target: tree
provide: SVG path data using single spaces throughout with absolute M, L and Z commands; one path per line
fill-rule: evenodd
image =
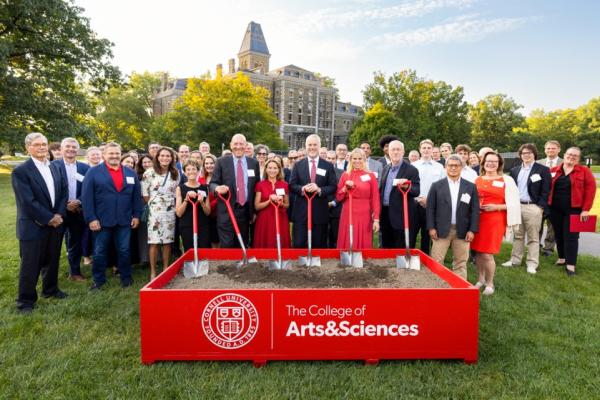
M 364 117 L 355 124 L 349 136 L 350 147 L 353 148 L 359 147 L 362 143 L 367 142 L 371 144 L 374 155 L 379 155 L 383 156 L 382 150 L 378 146 L 379 139 L 385 135 L 406 131 L 403 122 L 392 113 L 394 112 L 388 111 L 382 103 L 376 103 L 370 109 L 365 112 Z
M 470 136 L 470 128 L 467 119 L 468 105 L 464 99 L 464 93 L 461 86 L 454 88 L 445 82 L 428 80 L 418 77 L 415 71 L 405 70 L 394 74 L 388 78 L 380 72 L 374 74 L 374 79 L 372 83 L 368 84 L 363 92 L 365 107 L 367 111 L 379 103 L 394 114 L 402 123 L 398 125 L 403 131 L 389 132 L 398 135 L 405 144 L 406 149 L 417 148 L 419 141 L 428 137 L 436 143 L 448 141 L 455 144 L 460 143 L 468 143 Z
M 99 111 L 96 118 L 96 135 L 100 141 L 108 141 L 113 140 L 118 142 L 126 148 L 144 148 L 150 139 L 150 133 L 153 122 L 153 112 L 152 103 L 156 88 L 159 87 L 162 73 L 153 73 L 145 72 L 140 74 L 133 72 L 127 84 L 113 87 L 109 91 L 98 98 L 98 107 Z
M 514 129 L 523 127 L 526 118 L 518 111 L 522 106 L 518 104 L 511 98 L 504 94 L 494 94 L 486 97 L 470 107 L 469 114 L 469 119 L 471 123 L 471 143 L 474 148 L 480 148 L 486 146 L 491 147 L 500 151 L 514 151 L 511 141 Z
M 2 132 L 0 143 L 13 151 L 22 146 L 22 138 L 25 133 L 36 130 L 46 133 L 50 139 L 57 139 L 66 135 L 89 135 L 92 131 L 84 125 L 93 109 L 89 94 L 102 92 L 119 79 L 120 74 L 117 68 L 109 64 L 112 43 L 105 39 L 99 39 L 91 29 L 88 20 L 81 15 L 82 9 L 65 0 L 3 0 L 0 9 L 0 125 Z
M 278 121 L 268 103 L 270 96 L 268 91 L 264 88 L 252 85 L 248 77 L 241 73 L 231 77 L 218 77 L 214 79 L 203 79 L 193 78 L 188 81 L 187 88 L 183 95 L 175 104 L 173 111 L 157 119 L 152 129 L 154 138 L 162 143 L 174 145 L 184 143 L 196 144 L 204 141 L 208 142 L 212 148 L 220 148 L 222 144 L 228 145 L 232 136 L 236 133 L 243 133 L 249 141 L 256 143 L 263 143 L 274 149 L 282 149 L 287 148 L 279 137 L 277 129 Z

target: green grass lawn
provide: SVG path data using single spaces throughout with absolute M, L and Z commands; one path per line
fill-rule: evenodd
M 592 172 L 596 173 L 600 173 L 600 165 L 593 165 L 591 168 Z
M 379 399 L 414 398 L 437 399 L 517 399 L 590 399 L 600 397 L 600 259 L 581 257 L 576 278 L 568 279 L 562 270 L 552 265 L 553 259 L 545 259 L 536 277 L 526 274 L 524 269 L 498 268 L 496 295 L 481 300 L 479 364 L 471 365 L 450 361 L 386 361 L 375 367 L 364 366 L 361 362 L 273 362 L 258 370 L 248 362 L 167 362 L 146 366 L 140 363 L 138 290 L 146 281 L 148 270 L 135 271 L 135 288 L 122 290 L 115 279 L 111 279 L 106 290 L 96 294 L 88 294 L 88 286 L 65 280 L 66 262 L 61 263 L 60 287 L 71 295 L 63 301 L 41 299 L 35 312 L 30 316 L 21 316 L 14 312 L 19 258 L 14 231 L 15 217 L 14 201 L 8 173 L 0 173 L 0 354 L 0 398 L 13 399 L 163 399 L 186 398 L 193 399 L 368 398 Z M 507 247 L 496 260 L 503 263 L 509 255 Z

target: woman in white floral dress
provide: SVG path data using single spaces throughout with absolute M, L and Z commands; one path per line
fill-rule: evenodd
M 179 176 L 176 166 L 176 158 L 174 150 L 164 147 L 157 152 L 153 167 L 144 173 L 142 181 L 142 194 L 149 207 L 150 211 L 147 224 L 148 230 L 149 258 L 151 273 L 150 280 L 156 278 L 156 267 L 159 247 L 162 246 L 162 252 L 163 270 L 168 267 L 171 254 L 171 245 L 174 241 L 176 216 L 175 211 L 175 195 L 179 182 Z

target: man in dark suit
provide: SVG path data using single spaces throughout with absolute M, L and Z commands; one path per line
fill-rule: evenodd
M 443 265 L 448 248 L 452 246 L 452 268 L 455 273 L 467 280 L 467 265 L 470 244 L 479 228 L 479 202 L 478 193 L 475 185 L 467 180 L 460 177 L 464 162 L 459 155 L 451 155 L 446 159 L 445 166 L 447 178 L 439 180 L 433 183 L 428 193 L 426 209 L 427 216 L 426 221 L 428 234 L 432 240 L 431 257 Z
M 62 299 L 68 296 L 58 288 L 58 271 L 64 220 L 66 212 L 68 190 L 59 168 L 48 161 L 48 142 L 45 136 L 40 133 L 31 133 L 25 137 L 25 144 L 31 158 L 14 169 L 11 177 L 17 208 L 17 218 L 16 229 L 21 259 L 19 277 L 18 297 L 16 303 L 18 311 L 22 313 L 31 313 L 37 300 L 36 286 L 40 273 L 42 274 L 42 296 Z
M 248 246 L 250 237 L 249 228 L 254 219 L 254 208 L 255 186 L 260 180 L 260 172 L 258 160 L 244 156 L 247 143 L 245 136 L 241 134 L 234 134 L 230 143 L 232 154 L 218 158 L 210 184 L 211 191 L 225 195 L 227 191 L 231 193 L 230 202 L 234 212 L 245 246 Z M 226 248 L 240 247 L 225 204 L 219 200 L 217 207 L 217 228 L 221 247 Z
M 328 198 L 329 214 L 328 241 L 328 248 L 337 248 L 337 242 L 340 218 L 343 204 L 336 202 L 335 193 Z M 327 152 L 327 159 L 334 167 L 336 179 L 336 183 L 338 183 L 344 171 L 335 167 L 336 156 L 336 152 L 332 150 Z M 382 166 L 377 161 L 376 163 Z
M 82 186 L 85 175 L 90 167 L 85 163 L 77 161 L 77 153 L 79 149 L 79 144 L 77 140 L 69 137 L 62 140 L 61 145 L 62 159 L 53 161 L 53 163 L 60 168 L 64 183 L 68 188 L 68 196 L 66 206 L 67 212 L 64 222 L 65 234 L 64 234 L 67 251 L 67 257 L 70 269 L 69 274 L 69 279 L 75 281 L 85 281 L 85 277 L 82 275 L 80 266 L 82 255 L 82 238 L 85 227 L 81 203 L 81 198 Z
M 336 146 L 335 152 L 336 154 L 336 159 L 334 163 L 333 162 L 334 168 L 344 171 L 346 170 L 348 163 L 347 159 L 346 158 L 348 153 L 348 149 L 346 144 L 341 143 Z
M 311 194 L 317 192 L 312 201 L 312 248 L 327 248 L 329 211 L 328 204 L 329 197 L 337 190 L 335 170 L 332 164 L 318 156 L 319 149 L 321 145 L 320 137 L 316 133 L 306 137 L 306 149 L 307 157 L 297 162 L 293 168 L 290 183 L 290 191 L 297 195 L 292 215 L 293 229 L 293 248 L 306 248 L 308 244 L 307 230 L 308 212 L 308 202 L 303 193 Z
M 413 229 L 416 218 L 416 205 L 415 198 L 420 194 L 420 182 L 418 170 L 407 162 L 403 160 L 404 152 L 404 144 L 398 140 L 394 140 L 389 143 L 388 152 L 390 160 L 390 164 L 385 166 L 382 173 L 382 177 L 380 185 L 380 194 L 382 205 L 380 220 L 382 237 L 382 248 L 405 248 L 404 221 L 406 217 L 403 210 L 404 204 L 403 195 L 397 187 L 399 185 L 406 188 L 407 184 L 406 181 L 410 181 L 412 186 L 408 194 L 408 219 L 410 228 L 409 235 L 409 246 L 414 249 L 416 242 L 416 237 L 415 230 Z
M 551 176 L 549 168 L 544 165 L 535 162 L 538 153 L 535 145 L 527 142 L 520 147 L 518 153 L 522 163 L 510 169 L 510 175 L 518 185 L 521 207 L 521 216 L 522 222 L 514 232 L 514 238 L 511 257 L 503 266 L 520 266 L 524 252 L 525 238 L 527 235 L 527 273 L 535 274 L 539 265 L 539 232 L 542 226 L 543 216 L 549 214 L 548 199 L 550 191 Z
M 550 140 L 545 143 L 544 150 L 547 157 L 539 160 L 537 162 L 548 167 L 550 169 L 557 166 L 563 162 L 563 159 L 559 157 L 561 147 L 559 142 L 555 140 Z M 546 233 L 542 250 L 544 256 L 549 256 L 553 254 L 556 244 L 554 234 L 554 229 L 547 214 L 544 219 L 546 222 Z M 543 229 L 544 221 L 542 221 L 542 226 L 540 230 L 540 243 L 543 233 Z
M 116 248 L 117 256 L 117 262 L 122 288 L 132 286 L 132 276 L 130 254 L 130 240 L 131 230 L 138 226 L 143 204 L 140 183 L 136 174 L 133 170 L 120 166 L 121 148 L 116 142 L 107 143 L 103 151 L 103 157 L 105 162 L 89 170 L 84 179 L 82 191 L 82 202 L 85 220 L 95 237 L 94 250 L 94 259 L 92 270 L 94 283 L 90 290 L 99 290 L 106 282 L 105 271 L 108 263 L 109 253 L 112 244 Z

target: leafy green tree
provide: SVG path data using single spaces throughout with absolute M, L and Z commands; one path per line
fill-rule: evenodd
M 215 149 L 220 148 L 223 143 L 227 148 L 231 138 L 236 133 L 243 133 L 250 142 L 257 143 L 263 143 L 274 149 L 283 149 L 287 147 L 280 138 L 278 131 L 278 121 L 268 103 L 270 96 L 269 92 L 264 88 L 252 85 L 248 77 L 241 73 L 231 77 L 218 77 L 214 79 L 203 79 L 193 78 L 188 81 L 187 88 L 183 95 L 175 104 L 173 111 L 157 119 L 152 129 L 152 134 L 154 138 L 165 144 L 175 145 L 183 143 L 194 144 L 206 141 Z
M 514 136 L 512 131 L 516 128 L 524 127 L 525 117 L 518 111 L 523 107 L 505 94 L 494 94 L 486 97 L 470 107 L 469 114 L 469 119 L 471 123 L 471 143 L 474 148 L 480 148 L 486 146 L 491 147 L 500 151 L 515 151 L 510 139 Z M 525 143 L 523 140 L 519 143 Z M 516 138 L 518 141 L 518 134 Z
M 373 155 L 378 155 L 383 156 L 383 152 L 378 145 L 379 140 L 382 136 L 406 131 L 402 120 L 396 117 L 394 113 L 390 111 L 381 103 L 375 103 L 370 109 L 365 112 L 364 117 L 355 124 L 349 136 L 350 148 L 354 148 L 359 147 L 361 143 L 367 142 L 371 144 Z
M 149 136 L 153 122 L 153 114 L 152 103 L 156 88 L 159 87 L 162 73 L 137 73 L 133 72 L 127 84 L 113 87 L 106 93 L 98 97 L 98 113 L 96 117 L 96 136 L 101 141 L 115 140 L 127 148 L 145 148 L 151 138 Z
M 468 105 L 464 98 L 463 88 L 459 86 L 455 88 L 443 81 L 433 81 L 418 77 L 415 71 L 409 70 L 404 70 L 387 77 L 382 72 L 375 73 L 373 82 L 367 85 L 363 93 L 365 107 L 367 111 L 379 103 L 394 114 L 401 122 L 398 126 L 403 131 L 389 132 L 399 136 L 407 149 L 417 148 L 419 141 L 428 137 L 436 143 L 448 141 L 454 144 L 461 143 L 468 143 L 470 138 L 470 127 L 467 119 Z
M 0 125 L 1 129 L 0 144 L 13 151 L 22 147 L 22 135 L 33 130 L 43 131 L 53 140 L 66 135 L 88 135 L 92 132 L 84 124 L 93 109 L 88 93 L 100 93 L 121 77 L 118 69 L 110 64 L 112 42 L 100 38 L 91 30 L 88 19 L 81 15 L 82 9 L 65 0 L 3 0 L 0 6 Z

